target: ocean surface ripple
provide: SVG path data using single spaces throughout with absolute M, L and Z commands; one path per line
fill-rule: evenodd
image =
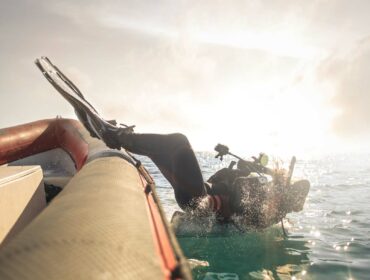
M 309 160 L 298 160 L 294 177 L 308 179 L 311 183 L 311 188 L 303 212 L 290 214 L 285 224 L 288 231 L 288 237 L 284 239 L 280 226 L 276 225 L 262 232 L 253 232 L 243 233 L 232 231 L 206 236 L 199 234 L 177 236 L 180 244 L 193 269 L 194 279 L 341 279 L 370 279 L 370 155 L 333 155 Z M 143 161 L 155 179 L 158 193 L 167 216 L 169 220 L 173 212 L 179 209 L 174 198 L 172 188 L 151 161 L 143 157 Z M 214 153 L 202 152 L 197 155 L 205 180 L 219 169 L 228 165 L 227 159 L 222 162 L 214 158 Z

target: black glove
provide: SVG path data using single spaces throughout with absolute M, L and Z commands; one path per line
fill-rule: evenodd
M 219 153 L 215 156 L 217 159 L 219 156 L 221 160 L 223 160 L 223 156 L 228 154 L 229 152 L 229 148 L 226 146 L 221 144 L 217 144 L 215 148 L 214 148 L 216 152 L 217 152 Z

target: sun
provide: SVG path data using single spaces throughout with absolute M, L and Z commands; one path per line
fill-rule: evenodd
M 200 144 L 204 148 L 204 144 L 209 144 L 211 139 L 230 146 L 233 150 L 251 154 L 262 152 L 275 154 L 284 157 L 288 157 L 292 155 L 301 155 L 322 149 L 330 144 L 331 139 L 330 132 L 330 126 L 333 116 L 332 111 L 320 94 L 320 87 L 304 85 L 299 87 L 293 86 L 283 91 L 275 92 L 270 88 L 263 87 L 250 89 L 254 94 L 245 94 L 245 89 L 238 91 L 235 87 L 224 99 L 220 98 L 216 107 L 224 108 L 221 113 L 215 113 L 211 107 L 208 113 L 203 111 L 195 118 L 202 124 L 205 142 Z M 232 99 L 232 106 L 222 106 Z

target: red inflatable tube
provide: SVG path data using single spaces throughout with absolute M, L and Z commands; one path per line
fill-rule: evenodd
M 69 153 L 75 163 L 77 170 L 80 170 L 86 161 L 88 154 L 88 145 L 80 131 L 82 127 L 80 123 L 76 120 L 56 118 L 57 119 L 51 119 L 43 120 L 7 128 L 0 129 L 0 164 L 4 164 L 35 154 L 56 148 L 61 148 Z

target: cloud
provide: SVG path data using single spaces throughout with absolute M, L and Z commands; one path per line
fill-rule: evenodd
M 313 1 L 306 2 L 290 0 L 242 1 L 197 0 L 161 1 L 139 0 L 135 1 L 71 0 L 62 1 L 54 0 L 25 0 L 13 1 L 5 0 L 0 11 L 1 50 L 0 55 L 0 109 L 4 117 L 0 119 L 1 126 L 58 115 L 73 116 L 73 110 L 44 79 L 33 64 L 35 57 L 46 55 L 76 83 L 87 97 L 103 115 L 145 128 L 154 125 L 152 131 L 177 130 L 215 129 L 209 124 L 216 123 L 213 127 L 228 127 L 230 123 L 236 126 L 244 119 L 252 120 L 254 108 L 279 107 L 281 100 L 293 101 L 286 93 L 295 74 L 302 65 L 312 64 L 313 57 L 337 45 L 341 45 L 370 33 L 370 27 L 368 13 L 370 2 L 355 0 L 350 2 L 341 0 Z M 337 72 L 332 78 L 333 83 L 345 74 Z M 337 96 L 336 107 L 342 107 L 345 102 Z M 340 59 L 332 58 L 327 64 L 342 63 Z M 267 123 L 266 129 L 280 129 Z M 303 74 L 296 82 L 307 79 Z M 297 99 L 303 95 L 297 90 Z M 272 114 L 268 109 L 265 114 Z M 345 58 L 343 64 L 349 63 Z
M 329 81 L 333 89 L 332 103 L 337 109 L 338 115 L 334 118 L 333 129 L 338 135 L 353 138 L 358 138 L 370 136 L 370 75 L 370 36 L 359 42 L 356 47 L 346 54 L 338 53 L 334 54 L 322 63 L 319 70 L 319 74 L 325 81 Z

